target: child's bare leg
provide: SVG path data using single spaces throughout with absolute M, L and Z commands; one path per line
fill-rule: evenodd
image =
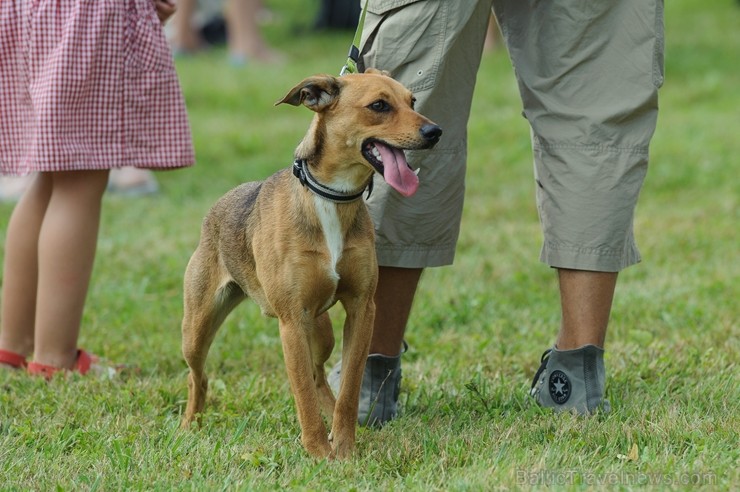
M 3 271 L 2 304 L 0 319 L 0 349 L 7 350 L 25 356 L 31 355 L 34 347 L 34 330 L 36 303 L 38 264 L 38 241 L 40 231 L 51 193 L 51 177 L 45 173 L 36 175 L 16 206 L 11 216 L 7 230 Z
M 72 368 L 76 359 L 77 343 L 82 315 L 95 255 L 101 210 L 101 200 L 108 181 L 108 170 L 90 171 L 56 172 L 51 175 L 52 182 L 49 203 L 39 235 L 38 250 L 38 265 L 39 271 L 36 310 L 35 349 L 34 358 L 37 363 L 63 368 Z

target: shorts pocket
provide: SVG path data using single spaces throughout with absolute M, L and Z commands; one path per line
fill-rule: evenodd
M 394 78 L 402 80 L 410 91 L 419 92 L 434 87 L 437 79 L 446 41 L 447 19 L 450 7 L 448 3 L 443 1 L 423 2 L 417 0 L 410 2 L 380 2 L 393 8 L 378 9 L 380 13 L 372 12 L 369 6 L 365 25 L 364 42 L 361 48 L 363 66 L 376 68 L 389 71 Z M 382 36 L 377 35 L 382 29 Z

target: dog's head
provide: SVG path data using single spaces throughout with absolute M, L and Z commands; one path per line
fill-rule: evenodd
M 355 166 L 359 164 L 381 174 L 389 185 L 405 196 L 409 196 L 416 192 L 419 183 L 418 178 L 406 161 L 404 150 L 432 148 L 438 141 L 442 133 L 440 127 L 414 110 L 414 98 L 411 92 L 385 72 L 370 69 L 364 74 L 349 74 L 338 78 L 327 75 L 319 75 L 307 78 L 290 90 L 277 104 L 285 103 L 297 106 L 301 104 L 316 112 L 311 128 L 296 152 L 296 157 L 313 159 L 327 166 Z

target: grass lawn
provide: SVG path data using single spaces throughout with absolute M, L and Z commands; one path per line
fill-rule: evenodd
M 553 487 L 559 489 L 632 488 L 731 490 L 740 488 L 740 336 L 738 231 L 740 96 L 740 5 L 735 1 L 671 0 L 666 7 L 666 82 L 661 93 L 661 115 L 651 150 L 651 165 L 637 211 L 636 234 L 644 262 L 621 273 L 607 343 L 607 393 L 614 411 L 588 418 L 552 414 L 529 404 L 526 392 L 542 351 L 552 344 L 560 320 L 555 274 L 537 261 L 541 239 L 535 204 L 529 136 L 507 55 L 502 51 L 487 54 L 482 62 L 470 125 L 469 178 L 463 225 L 455 265 L 425 272 L 406 338 L 411 348 L 405 356 L 400 418 L 378 431 L 359 430 L 356 457 L 344 463 L 315 462 L 303 451 L 282 357 L 276 320 L 262 318 L 254 305 L 245 303 L 226 321 L 210 353 L 211 390 L 202 428 L 194 433 L 177 429 L 186 396 L 186 368 L 180 353 L 181 281 L 184 268 L 197 242 L 201 219 L 215 199 L 240 182 L 260 179 L 291 162 L 292 152 L 312 117 L 307 109 L 272 104 L 307 74 L 339 72 L 353 33 L 314 33 L 308 29 L 318 1 L 269 0 L 276 19 L 264 30 L 291 62 L 280 66 L 229 67 L 223 51 L 177 61 L 189 109 L 198 159 L 196 168 L 159 174 L 161 194 L 148 198 L 106 197 L 99 249 L 79 345 L 114 361 L 137 363 L 140 374 L 112 381 L 77 378 L 46 383 L 18 373 L 0 372 L 0 490 L 235 490 L 484 490 Z M 13 206 L 0 204 L 0 240 Z M 343 314 L 335 308 L 337 327 Z

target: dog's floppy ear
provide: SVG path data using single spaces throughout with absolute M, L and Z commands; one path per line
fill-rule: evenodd
M 293 88 L 280 100 L 275 103 L 275 105 L 286 103 L 295 106 L 302 104 L 314 111 L 320 112 L 333 102 L 338 96 L 340 92 L 340 84 L 337 78 L 327 75 L 317 75 L 305 79 Z

